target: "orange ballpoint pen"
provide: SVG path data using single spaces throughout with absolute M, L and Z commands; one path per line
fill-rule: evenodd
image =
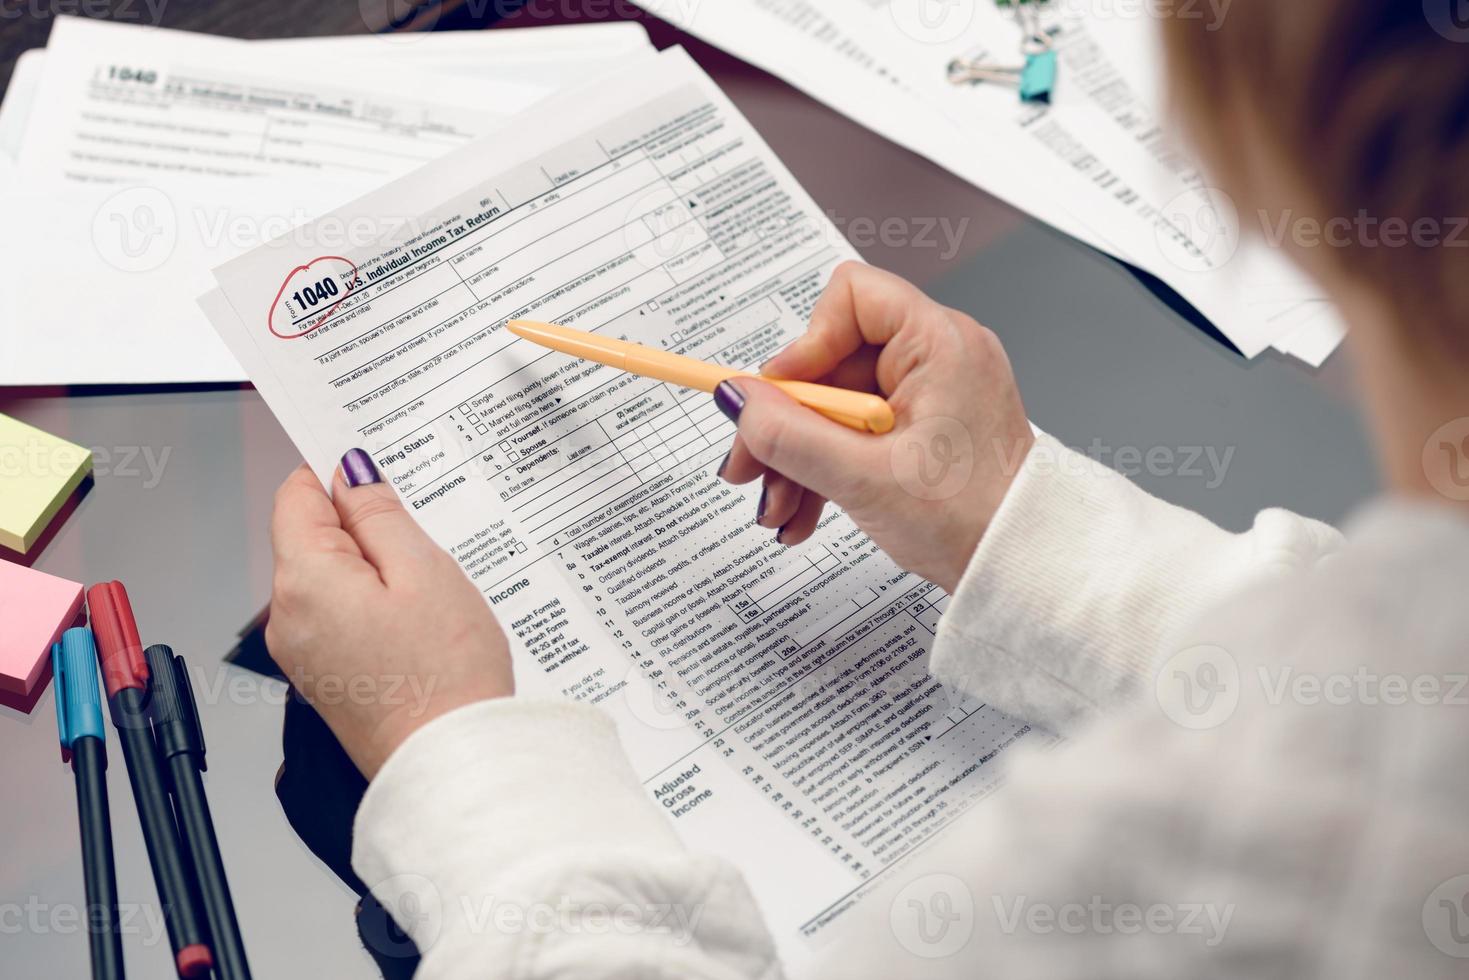
M 507 322 L 507 329 L 518 337 L 559 352 L 605 364 L 617 369 L 698 390 L 712 392 L 721 382 L 734 378 L 755 378 L 778 387 L 800 403 L 841 424 L 860 431 L 882 434 L 892 431 L 895 416 L 890 405 L 877 395 L 808 382 L 767 378 L 739 370 L 609 337 L 557 325 L 521 320 Z

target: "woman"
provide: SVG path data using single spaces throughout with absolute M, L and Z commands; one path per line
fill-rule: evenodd
M 899 413 L 898 440 L 958 420 L 977 447 L 971 479 L 947 501 L 918 501 L 900 488 L 886 465 L 890 444 L 842 430 L 756 380 L 723 386 L 715 398 L 740 429 L 721 476 L 768 487 L 761 522 L 794 546 L 809 537 L 826 499 L 839 503 L 896 561 L 953 593 L 931 660 L 937 677 L 1072 738 L 1062 750 L 1015 759 L 1007 789 L 975 810 L 858 913 L 877 921 L 843 933 L 822 976 L 1124 976 L 1462 976 L 1469 968 L 1469 775 L 1463 656 L 1469 629 L 1469 267 L 1456 249 L 1455 216 L 1469 213 L 1469 52 L 1451 19 L 1402 0 L 1236 0 L 1220 25 L 1162 7 L 1172 88 L 1216 177 L 1248 214 L 1349 221 L 1329 246 L 1286 243 L 1348 317 L 1365 406 L 1390 492 L 1339 532 L 1288 513 L 1268 510 L 1241 536 L 1157 500 L 1030 429 L 1004 354 L 992 333 L 887 274 L 853 264 L 840 269 L 813 314 L 809 332 L 767 366 L 767 374 L 881 389 Z M 281 489 L 274 530 L 278 565 L 269 647 L 287 671 L 437 675 L 430 707 L 412 713 L 335 698 L 320 711 L 370 785 L 357 818 L 352 867 L 384 897 L 427 878 L 442 895 L 512 895 L 520 902 L 669 905 L 699 912 L 686 935 L 480 929 L 457 914 L 404 925 L 424 949 L 421 977 L 773 977 L 782 969 L 737 868 L 683 850 L 633 777 L 609 725 L 591 708 L 517 701 L 504 638 L 478 593 L 418 529 L 360 452 L 351 452 L 330 499 L 304 470 Z M 1392 220 L 1415 230 L 1399 247 L 1363 232 Z

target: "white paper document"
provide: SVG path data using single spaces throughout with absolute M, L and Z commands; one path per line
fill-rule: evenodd
M 502 79 L 483 87 L 470 84 L 444 85 L 441 77 L 387 63 L 335 62 L 307 49 L 259 45 L 179 31 L 123 25 L 78 18 L 60 18 L 53 29 L 37 100 L 46 110 L 47 124 L 31 130 L 19 157 L 23 179 L 42 180 L 51 177 L 104 182 L 153 181 L 172 175 L 219 177 L 341 177 L 374 182 L 403 173 L 487 131 L 487 122 L 509 117 L 550 92 L 549 87 Z
M 1158 276 L 1212 320 L 1248 357 L 1282 340 L 1283 318 L 1303 301 L 1324 299 L 1319 288 L 1296 273 L 1278 252 L 1241 238 L 1195 166 L 1164 139 L 1160 119 L 1159 60 L 1145 21 L 1066 4 L 1051 5 L 1048 26 L 1054 27 L 1061 74 L 1053 106 L 1024 105 L 1013 88 L 998 85 L 956 86 L 948 82 L 948 64 L 957 57 L 1002 65 L 1019 63 L 1020 32 L 1011 14 L 988 3 L 933 4 L 931 0 L 731 0 L 688 8 L 679 25 L 791 82 L 809 94 L 1070 236 Z M 1320 337 L 1340 339 L 1344 331 L 1329 312 Z
M 552 353 L 509 335 L 503 323 L 518 316 L 565 323 L 737 367 L 756 365 L 804 330 L 810 308 L 849 246 L 731 104 L 679 48 L 542 106 L 540 111 L 322 218 L 341 226 L 398 215 L 374 240 L 326 253 L 293 234 L 226 263 L 202 305 L 314 469 L 325 481 L 345 449 L 365 448 L 416 518 L 460 563 L 512 634 L 519 690 L 595 704 L 611 715 L 650 797 L 691 847 L 725 856 L 743 869 L 796 975 L 834 924 L 897 862 L 997 785 L 996 758 L 1017 741 L 1049 742 L 1050 736 L 981 703 L 955 696 L 927 675 L 927 654 L 947 596 L 897 567 L 841 513 L 829 513 L 811 542 L 788 550 L 753 523 L 755 496 L 714 476 L 734 429 L 706 395 Z
M 193 299 L 211 284 L 210 268 L 485 133 L 552 92 L 653 53 L 644 31 L 634 24 L 435 35 L 404 44 L 369 36 L 253 42 L 65 17 L 57 19 L 49 49 L 26 53 L 0 111 L 0 148 L 14 150 L 25 162 L 0 191 L 0 207 L 9 227 L 27 229 L 0 242 L 0 385 L 240 382 L 246 374 L 203 319 Z M 362 228 L 337 228 L 317 235 L 319 245 L 340 247 Z

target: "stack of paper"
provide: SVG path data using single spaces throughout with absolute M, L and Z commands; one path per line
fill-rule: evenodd
M 1020 64 L 1021 29 L 1011 13 L 986 0 L 934 4 L 931 0 L 725 0 L 716 4 L 680 5 L 643 0 L 649 9 L 797 86 L 827 104 L 1088 245 L 1142 268 L 1166 282 L 1210 319 L 1242 352 L 1251 357 L 1271 347 L 1319 366 L 1344 337 L 1344 327 L 1319 288 L 1298 273 L 1279 248 L 1263 244 L 1256 216 L 1242 215 L 1162 133 L 1160 59 L 1151 18 L 1088 4 L 1045 4 L 1043 25 L 1053 36 L 1060 64 L 1059 82 L 1052 105 L 1023 104 L 1014 88 L 991 84 L 953 85 L 947 71 L 954 59 L 1001 65 Z
M 12 233 L 0 239 L 0 385 L 150 383 L 240 381 L 246 375 L 201 316 L 193 299 L 212 283 L 207 270 L 484 134 L 548 95 L 654 52 L 641 26 L 625 23 L 502 31 L 249 42 L 147 27 L 63 17 L 55 23 L 47 48 L 22 55 L 0 110 L 0 208 Z M 353 227 L 313 227 L 322 250 L 340 252 L 376 238 L 402 216 L 383 214 Z

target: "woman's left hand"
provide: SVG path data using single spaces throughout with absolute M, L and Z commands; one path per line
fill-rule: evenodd
M 338 469 L 331 497 L 305 465 L 294 472 L 277 492 L 272 534 L 275 562 L 272 603 L 266 633 L 267 647 L 289 680 L 320 713 L 362 773 L 370 780 L 397 746 L 426 723 L 462 705 L 515 693 L 507 640 L 488 603 L 455 562 L 414 521 L 364 453 L 355 449 L 343 459 L 352 483 Z

